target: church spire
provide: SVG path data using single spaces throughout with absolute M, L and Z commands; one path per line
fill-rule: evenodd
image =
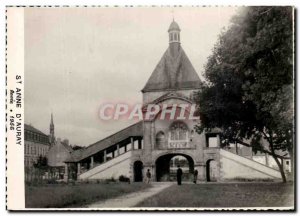
M 51 113 L 51 123 L 49 124 L 53 125 L 54 128 L 53 117 L 53 113 Z
M 178 24 L 174 21 L 174 17 L 173 16 L 173 20 L 168 30 L 169 36 L 169 45 L 172 57 L 177 56 L 178 52 L 180 48 L 180 31 L 181 31 Z
M 53 115 L 51 112 L 50 130 L 50 133 L 49 138 L 50 144 L 53 145 L 55 144 L 55 137 L 54 126 Z

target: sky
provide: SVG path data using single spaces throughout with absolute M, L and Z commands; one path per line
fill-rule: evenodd
M 142 95 L 141 91 L 168 46 L 168 35 L 167 31 L 173 17 L 181 29 L 181 45 L 202 80 L 202 75 L 206 61 L 217 41 L 219 33 L 230 24 L 230 18 L 239 10 L 234 7 L 162 7 L 152 7 L 126 8 L 117 7 L 113 8 L 25 8 L 25 123 L 29 124 L 49 135 L 50 116 L 52 111 L 54 117 L 55 135 L 62 139 L 69 139 L 70 144 L 75 145 L 87 146 L 135 122 L 126 120 L 112 121 L 104 121 L 99 119 L 99 108 L 103 103 L 122 102 L 133 104 L 142 102 Z

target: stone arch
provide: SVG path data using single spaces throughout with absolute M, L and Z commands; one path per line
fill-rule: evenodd
M 133 167 L 134 179 L 133 177 L 134 182 L 142 182 L 143 180 L 143 162 L 139 160 L 138 160 L 133 163 Z
M 152 116 L 149 120 L 154 121 L 152 120 L 160 119 L 161 121 L 160 116 L 164 111 L 169 109 L 172 108 L 173 105 L 171 104 L 167 105 L 169 106 L 163 107 L 158 103 L 157 105 L 160 105 L 160 109 L 158 113 Z M 176 115 L 179 115 L 179 111 L 180 113 L 182 108 L 183 109 L 185 110 L 185 116 L 186 114 L 186 113 L 190 114 L 190 110 L 186 107 L 183 107 L 185 108 L 178 106 L 180 105 L 177 105 L 176 110 L 175 118 L 173 119 L 167 119 L 170 121 L 181 121 L 177 119 L 176 120 Z M 168 117 L 168 114 L 167 115 Z
M 173 104 L 188 104 L 192 105 L 193 103 L 190 99 L 182 95 L 175 93 L 170 93 L 162 96 L 151 102 L 153 103 L 150 104 L 155 104 L 161 106 L 163 105 L 161 104 L 165 104 L 164 102 L 172 100 L 178 100 L 174 102 L 176 103 L 170 103 L 165 109 L 172 107 Z M 164 109 L 161 109 L 153 118 L 152 120 L 156 119 L 159 114 L 160 116 L 160 114 Z M 184 109 L 187 111 L 190 111 L 185 107 Z M 146 104 L 145 107 L 147 106 Z M 168 104 L 167 102 L 166 104 Z
M 188 162 L 188 171 L 184 173 L 184 175 L 183 179 L 186 180 L 190 179 L 194 170 L 195 163 L 193 158 L 189 155 L 184 153 L 167 153 L 156 157 L 155 163 L 156 171 L 156 180 L 159 181 L 170 181 L 174 180 L 174 173 L 172 174 L 170 170 L 170 163 L 171 159 L 177 156 L 181 156 L 185 158 Z M 172 176 L 173 174 L 173 178 Z

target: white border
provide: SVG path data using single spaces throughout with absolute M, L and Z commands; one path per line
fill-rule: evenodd
M 7 117 L 7 141 L 7 157 L 6 155 L 7 163 L 7 177 L 9 184 L 7 184 L 7 205 L 9 209 L 24 209 L 25 205 L 24 176 L 24 138 L 23 134 L 24 128 L 24 8 L 9 8 L 7 11 L 7 57 L 7 95 L 6 93 L 7 107 L 6 111 Z M 11 98 L 16 99 L 17 89 L 19 89 L 22 97 L 21 107 L 17 106 L 16 100 L 12 103 L 10 102 Z M 19 145 L 16 136 L 18 130 L 20 131 L 22 140 Z M 9 91 L 14 91 L 13 95 Z M 16 124 L 21 124 L 21 127 L 20 127 Z M 10 129 L 12 126 L 13 130 Z

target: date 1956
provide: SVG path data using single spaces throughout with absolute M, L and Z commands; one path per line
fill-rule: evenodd
M 11 89 L 10 92 L 10 104 L 14 105 L 15 114 L 13 114 L 13 109 L 11 109 L 8 111 L 12 114 L 9 115 L 9 129 L 12 131 L 16 131 L 15 136 L 16 134 L 16 144 L 17 144 L 21 145 L 22 135 L 22 114 L 17 111 L 21 108 L 22 108 L 22 90 L 21 88 L 17 86 L 15 90 Z M 16 83 L 20 85 L 22 82 L 21 76 L 17 75 L 16 78 Z

